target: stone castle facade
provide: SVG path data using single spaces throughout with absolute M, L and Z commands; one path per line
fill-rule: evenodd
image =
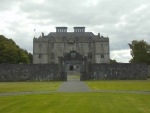
M 109 63 L 110 61 L 109 42 L 109 38 L 107 37 L 100 36 L 100 33 L 97 34 L 99 35 L 95 35 L 91 32 L 85 32 L 85 27 L 74 27 L 74 32 L 67 32 L 67 27 L 56 27 L 56 32 L 50 32 L 46 37 L 43 32 L 41 37 L 33 39 L 33 63 L 36 64 L 42 64 L 59 63 L 59 62 L 58 58 L 61 57 L 65 56 L 67 54 L 71 51 L 75 51 L 87 58 L 87 62 L 94 63 Z

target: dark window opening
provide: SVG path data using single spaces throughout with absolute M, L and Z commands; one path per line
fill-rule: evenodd
M 101 54 L 101 58 L 104 58 L 104 54 Z
M 88 53 L 88 56 L 91 60 L 92 58 L 92 53 Z
M 51 59 L 54 59 L 55 57 L 54 53 L 51 53 Z
M 51 43 L 51 48 L 54 48 L 54 43 Z
M 39 58 L 42 58 L 42 54 L 39 54 Z
M 73 65 L 71 65 L 69 70 L 72 71 L 73 71 Z
M 89 48 L 91 48 L 91 43 L 88 44 Z

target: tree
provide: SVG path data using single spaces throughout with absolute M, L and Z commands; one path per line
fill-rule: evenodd
M 31 58 L 29 57 L 32 57 L 32 54 L 30 54 L 25 50 L 22 49 L 17 45 L 16 44 L 12 39 L 8 39 L 6 38 L 2 35 L 0 35 L 0 63 L 10 63 L 14 64 L 23 63 L 28 63 L 32 62 L 30 60 Z
M 133 58 L 129 61 L 132 63 L 143 63 L 150 64 L 150 46 L 147 42 L 143 40 L 137 41 L 138 40 L 133 40 L 131 44 L 129 44 L 129 46 L 131 50 L 131 55 Z
M 114 59 L 115 60 L 110 59 L 110 63 L 112 64 L 119 63 Z

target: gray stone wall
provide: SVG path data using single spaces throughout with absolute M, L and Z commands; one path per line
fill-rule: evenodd
M 57 64 L 0 64 L 0 82 L 11 81 L 41 81 L 60 80 L 66 80 L 66 75 L 64 72 L 64 70 L 61 70 L 59 65 Z M 150 66 L 149 66 L 145 64 L 122 64 L 109 64 L 105 63 L 107 64 L 86 64 L 85 63 L 87 72 L 82 72 L 81 75 L 81 80 L 123 80 L 143 80 L 147 79 L 148 72 L 150 75 Z
M 148 69 L 147 65 L 145 64 L 128 64 L 130 63 L 126 64 L 122 63 L 123 64 L 118 63 L 120 64 L 90 64 L 89 67 L 89 76 L 85 79 L 90 80 L 88 79 L 93 80 L 113 80 L 117 79 L 122 80 L 130 80 L 134 79 L 133 80 L 137 79 L 142 80 L 147 79 Z
M 150 65 L 148 65 L 148 78 L 150 78 Z
M 28 64 L 29 65 L 21 64 L 0 64 L 0 79 L 1 83 L 3 81 L 43 81 L 56 80 L 60 80 L 61 78 L 59 77 L 58 70 L 58 65 L 56 64 Z

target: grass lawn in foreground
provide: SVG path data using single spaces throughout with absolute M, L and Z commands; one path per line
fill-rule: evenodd
M 95 90 L 137 90 L 146 91 L 150 91 L 150 80 L 113 80 L 115 81 L 109 80 L 111 81 L 88 81 L 84 82 L 92 89 Z
M 48 82 L 0 82 L 0 93 L 5 92 L 15 92 L 30 91 L 35 91 L 50 90 L 54 90 L 58 89 L 58 88 L 61 84 L 63 82 L 50 81 Z
M 49 94 L 36 94 L 30 95 L 10 96 L 0 96 L 0 113 L 150 113 L 150 95 L 148 94 L 135 94 L 115 93 L 51 93 Z

